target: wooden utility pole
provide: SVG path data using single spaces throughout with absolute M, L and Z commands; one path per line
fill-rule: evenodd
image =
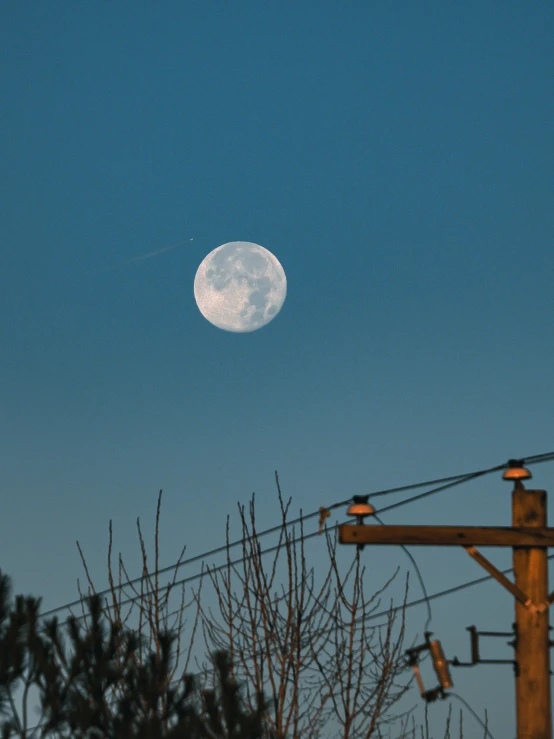
M 516 715 L 517 739 L 552 739 L 551 702 L 550 698 L 549 607 L 554 601 L 554 593 L 548 596 L 548 570 L 547 547 L 554 547 L 554 528 L 547 528 L 547 498 L 545 490 L 526 490 L 520 480 L 531 477 L 521 460 L 511 460 L 503 478 L 516 481 L 512 496 L 512 527 L 401 526 L 364 525 L 362 518 L 376 512 L 363 496 L 355 498 L 349 512 L 358 517 L 358 524 L 344 524 L 339 527 L 339 543 L 344 544 L 369 545 L 400 544 L 404 545 L 461 546 L 496 579 L 511 592 L 515 599 L 515 619 Z M 513 583 L 476 549 L 476 545 L 497 547 L 510 546 L 513 550 L 514 579 Z
M 528 608 L 516 600 L 515 606 L 516 624 L 515 658 L 518 669 L 516 680 L 516 722 L 518 739 L 551 739 L 552 733 L 550 695 L 549 610 L 547 605 L 548 591 L 548 569 L 547 550 L 543 547 L 532 546 L 528 547 L 514 546 L 513 559 L 515 583 L 539 608 Z M 527 490 L 517 482 L 512 495 L 512 519 L 514 527 L 545 527 L 547 523 L 547 492 L 540 490 Z

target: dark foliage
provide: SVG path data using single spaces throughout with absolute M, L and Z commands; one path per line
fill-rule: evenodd
M 39 625 L 40 599 L 18 596 L 12 607 L 10 579 L 0 572 L 0 723 L 2 739 L 12 736 L 70 739 L 258 739 L 268 735 L 264 722 L 266 710 L 263 695 L 258 695 L 255 710 L 244 709 L 239 687 L 233 679 L 230 660 L 225 652 L 216 652 L 212 658 L 215 674 L 214 689 L 207 689 L 199 685 L 193 676 L 185 674 L 173 685 L 168 678 L 173 665 L 175 635 L 168 631 L 158 634 L 159 651 L 150 653 L 146 659 L 138 660 L 139 636 L 113 622 L 107 629 L 99 596 L 89 598 L 89 624 L 85 630 L 74 616 L 67 620 L 67 645 L 56 618 Z M 21 719 L 16 709 L 14 695 L 19 688 L 27 694 L 31 688 L 37 689 L 42 710 L 40 725 L 33 732 L 29 728 L 26 714 Z

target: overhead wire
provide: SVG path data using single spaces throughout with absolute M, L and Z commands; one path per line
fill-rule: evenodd
M 424 580 L 419 567 L 413 555 L 405 545 L 400 544 L 401 548 L 411 561 L 417 576 L 427 607 L 427 618 L 423 629 L 424 633 L 428 631 L 429 626 L 432 620 L 432 610 L 430 602 Z M 375 513 L 371 516 L 376 519 L 381 525 L 385 526 L 386 524 Z
M 368 496 L 373 498 L 437 484 L 436 488 L 379 509 L 379 513 L 383 513 L 443 491 L 490 473 L 506 468 L 507 464 L 502 464 L 491 468 L 461 475 L 450 476 L 428 481 L 374 492 Z M 429 595 L 427 591 L 419 568 L 413 556 L 403 544 L 403 549 L 413 564 L 423 593 L 423 597 L 397 607 L 363 617 L 364 622 L 426 603 L 428 610 L 428 616 L 424 630 L 426 631 L 432 618 L 431 601 L 463 590 L 493 579 L 493 575 L 487 575 Z M 245 538 L 229 543 L 151 573 L 150 577 L 174 570 L 191 563 L 228 550 L 245 542 Z M 526 457 L 526 464 L 530 465 L 554 460 L 554 452 Z M 139 582 L 149 576 L 142 575 L 132 580 L 102 591 L 97 595 L 102 596 Z M 490 737 L 494 739 L 490 731 L 467 702 L 457 694 L 452 692 L 448 694 L 461 701 L 483 727 Z M 81 604 L 82 598 L 40 614 L 42 618 Z M 165 586 L 162 590 L 189 582 L 203 576 L 204 571 Z M 320 511 L 314 512 L 285 523 L 286 527 L 320 515 Z M 215 568 L 208 568 L 206 572 L 216 572 L 224 567 L 233 566 L 242 562 L 247 558 L 242 558 Z M 258 533 L 259 538 L 282 529 L 282 523 Z M 328 511 L 347 505 L 351 498 L 326 507 Z M 262 555 L 279 549 L 279 545 L 263 550 Z M 134 602 L 138 598 L 130 598 L 118 605 L 122 606 Z M 319 531 L 301 537 L 305 540 L 314 537 Z M 513 571 L 512 567 L 501 572 L 507 574 Z M 374 514 L 374 518 L 384 525 L 378 516 Z M 42 724 L 29 728 L 32 732 Z M 549 555 L 547 559 L 553 559 L 554 555 Z M 76 619 L 80 620 L 87 616 L 81 616 Z M 338 528 L 338 524 L 330 529 Z
M 486 723 L 482 721 L 474 709 L 470 706 L 468 702 L 455 692 L 451 691 L 446 695 L 454 697 L 462 703 L 468 711 L 469 711 L 482 727 L 490 738 L 490 739 L 494 739 L 494 738 L 488 727 Z
M 377 491 L 369 494 L 369 498 L 427 486 L 438 482 L 436 487 L 379 509 L 375 512 L 381 514 L 449 489 L 491 473 L 500 471 L 509 465 L 505 463 L 462 475 L 449 476 L 430 481 Z M 187 559 L 156 571 L 113 586 L 96 594 L 101 597 L 135 584 L 149 577 L 153 577 L 212 556 L 219 554 L 244 543 L 247 539 L 243 537 Z M 319 510 L 278 524 L 258 533 L 258 538 L 280 531 L 284 526 L 288 527 L 321 515 Z M 160 593 L 179 585 L 183 585 L 200 579 L 205 573 L 203 569 L 200 572 L 162 586 Z M 80 605 L 84 601 L 80 598 L 39 614 L 41 619 Z M 554 460 L 554 451 L 545 454 L 533 455 L 526 458 L 526 464 L 534 464 Z M 234 566 L 248 559 L 243 557 L 208 569 L 213 573 L 230 566 Z M 324 508 L 329 511 L 346 505 L 352 498 L 345 499 Z M 140 599 L 139 595 L 120 602 L 119 606 L 128 605 Z M 280 545 L 278 544 L 265 550 L 261 554 L 269 554 L 276 551 Z M 304 541 L 320 534 L 317 530 L 311 534 L 306 534 L 302 537 Z M 338 528 L 337 524 L 329 530 Z M 79 615 L 79 619 L 86 618 Z
M 437 483 L 445 482 L 446 484 L 440 485 L 432 490 L 417 495 L 382 508 L 378 511 L 381 513 L 392 510 L 405 504 L 419 500 L 451 488 L 490 473 L 500 471 L 509 465 L 505 463 L 490 468 L 459 476 L 438 480 Z M 524 458 L 525 464 L 530 465 L 554 460 L 554 451 L 539 455 L 534 455 Z M 375 496 L 375 494 L 370 494 L 370 498 Z
M 363 617 L 354 623 L 358 623 L 368 621 L 401 611 L 419 605 L 426 602 L 450 595 L 493 579 L 493 575 L 486 575 L 479 578 L 454 586 L 406 603 L 400 606 L 390 608 L 380 612 L 376 612 Z M 508 574 L 513 572 L 513 567 L 502 570 L 502 574 Z M 464 701 L 461 697 L 453 693 L 449 693 L 449 695 L 455 695 L 459 700 Z M 554 554 L 548 556 L 549 560 L 554 559 Z M 41 724 L 33 727 L 28 731 L 36 729 Z M 470 711 L 474 710 L 467 705 Z M 492 736 L 489 730 L 489 735 Z
M 431 617 L 430 601 L 450 595 L 493 579 L 493 575 L 486 575 L 429 595 L 425 587 L 421 573 L 411 553 L 403 546 L 414 566 L 421 586 L 424 593 L 423 597 L 383 611 L 373 613 L 363 617 L 360 621 L 368 621 L 419 605 L 426 603 L 429 615 L 427 626 Z M 392 488 L 371 494 L 370 497 L 374 497 L 426 486 L 439 482 L 439 487 L 380 509 L 380 513 L 402 506 L 492 472 L 504 469 L 508 465 L 504 464 L 464 475 L 448 477 L 398 488 Z M 202 555 L 198 555 L 180 563 L 157 571 L 159 574 L 223 551 L 244 542 L 244 538 L 229 545 L 222 545 Z M 528 456 L 525 463 L 529 465 L 554 460 L 554 451 L 545 454 Z M 457 693 L 448 693 L 461 701 L 493 739 L 491 732 L 467 702 Z M 165 586 L 163 590 L 195 580 L 205 574 L 201 572 Z M 41 614 L 41 618 L 82 603 L 82 599 L 73 602 Z M 237 565 L 248 558 L 240 558 L 233 562 L 207 569 L 207 573 L 217 571 L 225 567 Z M 287 526 L 315 517 L 320 512 L 318 511 L 286 523 Z M 145 578 L 143 576 L 115 587 L 119 589 L 138 582 Z M 257 534 L 263 536 L 281 529 L 282 524 Z M 331 510 L 350 502 L 350 498 L 326 508 Z M 262 555 L 278 550 L 279 544 L 261 552 Z M 122 606 L 134 602 L 138 598 L 130 598 L 118 605 Z M 302 540 L 313 538 L 318 532 L 302 536 Z M 501 571 L 503 575 L 513 572 L 513 567 Z M 111 588 L 97 594 L 101 596 L 111 593 Z M 554 554 L 547 556 L 548 560 L 554 559 Z M 338 524 L 329 529 L 337 529 Z M 40 724 L 29 730 L 37 729 Z M 75 620 L 81 620 L 82 616 Z
M 465 476 L 434 488 L 431 490 L 394 503 L 379 509 L 380 514 L 413 502 L 417 501 L 467 482 L 490 473 L 504 469 L 506 465 L 504 465 L 491 468 L 487 470 L 483 470 L 469 474 Z
M 241 545 L 246 541 L 244 537 L 231 542 L 224 544 L 202 553 L 157 570 L 147 575 L 142 575 L 126 582 L 104 590 L 97 593 L 100 597 L 129 586 L 134 585 L 149 577 L 155 577 L 168 572 L 177 570 L 184 566 L 216 555 Z M 467 473 L 463 475 L 458 475 L 397 487 L 382 490 L 370 493 L 370 497 L 377 497 L 428 486 L 467 478 L 471 475 L 486 474 L 481 471 L 477 473 Z M 81 598 L 46 611 L 41 614 L 41 618 L 80 605 Z M 321 514 L 319 508 L 317 511 L 301 516 L 286 522 L 284 526 L 288 527 L 311 519 Z M 258 533 L 256 537 L 260 538 L 279 531 L 283 528 L 283 522 Z M 352 498 L 349 498 L 324 507 L 328 512 L 340 507 L 343 507 L 349 503 Z M 391 508 L 380 509 L 382 513 Z M 415 495 L 414 500 L 419 498 Z M 430 494 L 437 491 L 430 491 Z
M 383 611 L 370 614 L 360 618 L 358 622 L 366 621 L 385 616 L 389 613 L 393 614 L 399 611 L 423 604 L 428 600 L 431 601 L 453 594 L 488 581 L 495 578 L 493 575 L 486 575 L 437 592 L 421 598 L 410 601 L 402 605 L 393 607 Z M 514 571 L 512 567 L 499 571 L 503 574 L 508 574 Z M 554 554 L 547 556 L 548 561 L 554 559 Z
M 359 619 L 354 623 L 359 623 L 383 617 L 416 606 L 420 605 L 426 602 L 450 595 L 493 579 L 493 575 L 486 575 L 479 578 L 459 584 L 459 585 L 436 592 L 421 598 L 411 601 L 399 606 L 389 608 L 380 612 L 375 612 Z M 508 574 L 513 571 L 513 567 L 502 570 L 502 574 Z M 449 693 L 449 695 L 455 695 L 460 701 L 465 702 L 461 697 L 453 693 Z M 29 731 L 39 728 L 40 724 L 36 726 L 32 727 Z M 549 560 L 554 559 L 554 554 L 548 556 Z M 467 705 L 468 709 L 473 712 L 473 710 Z M 481 720 L 476 716 L 477 720 Z M 489 735 L 492 736 L 489 730 Z M 171 613 L 168 618 L 172 615 Z
M 431 490 L 397 502 L 379 509 L 378 513 L 383 513 L 454 487 L 471 480 L 507 468 L 508 462 L 489 468 L 464 474 L 445 477 L 377 491 L 368 494 L 372 498 L 424 487 L 431 485 L 439 485 Z M 224 544 L 202 553 L 157 570 L 153 572 L 113 586 L 97 593 L 101 597 L 138 583 L 150 577 L 155 577 L 170 571 L 176 571 L 182 567 L 229 550 L 244 543 L 247 539 L 243 538 Z M 282 522 L 257 534 L 258 539 L 281 530 L 283 526 L 288 527 L 311 519 L 320 515 L 320 509 L 287 522 Z M 72 608 L 81 605 L 82 599 L 80 598 L 39 614 L 41 619 Z M 545 454 L 535 455 L 525 458 L 527 464 L 533 464 L 541 462 L 554 460 L 554 451 Z M 326 512 L 344 506 L 351 501 L 351 497 L 325 507 Z M 182 584 L 189 579 L 184 579 L 164 587 L 166 588 Z M 200 575 L 191 576 L 192 580 L 199 579 Z M 275 551 L 273 546 L 268 552 Z M 309 538 L 313 535 L 307 535 L 303 538 Z
M 379 612 L 374 612 L 355 621 L 355 624 L 372 620 L 386 616 L 395 614 L 396 612 L 408 609 L 436 599 L 450 595 L 493 579 L 493 575 L 486 575 L 437 592 L 418 599 L 413 600 L 398 606 L 389 608 Z M 502 574 L 508 574 L 513 572 L 513 567 L 502 570 Z M 548 556 L 549 560 L 554 559 L 554 554 Z M 463 702 L 462 697 L 455 694 L 457 698 Z M 40 724 L 28 730 L 30 731 L 37 728 Z M 448 695 L 454 695 L 452 692 Z M 169 614 L 169 618 L 173 614 Z
M 554 458 L 554 452 L 549 452 L 536 455 L 532 455 L 521 458 L 528 464 L 535 464 L 543 462 L 552 461 Z
M 464 476 L 453 476 L 435 481 L 438 483 L 443 483 L 429 491 L 395 503 L 380 509 L 380 513 L 386 512 L 407 504 L 416 501 L 443 491 L 485 475 L 504 468 L 506 464 L 470 473 Z M 427 608 L 427 618 L 424 627 L 424 632 L 427 631 L 432 620 L 432 610 L 426 587 L 420 570 L 414 557 L 405 545 L 400 544 L 401 548 L 411 561 L 422 590 Z M 381 524 L 386 525 L 375 512 L 371 515 Z
M 381 611 L 374 612 L 360 617 L 354 621 L 354 625 L 395 614 L 400 611 L 406 610 L 429 602 L 461 591 L 488 581 L 495 578 L 493 575 L 486 575 L 431 594 L 426 593 L 423 597 L 412 600 L 397 606 L 393 606 Z M 513 572 L 513 567 L 501 571 L 503 575 Z M 177 614 L 177 610 L 166 615 L 168 619 Z M 554 559 L 554 554 L 548 556 L 548 559 Z
M 229 567 L 233 567 L 246 561 L 257 555 L 254 554 L 247 557 L 241 557 L 229 562 L 224 563 L 213 567 L 207 567 L 206 571 L 202 570 L 199 572 L 171 583 L 160 588 L 159 592 L 161 593 L 176 586 L 188 584 L 201 578 L 210 573 L 215 573 Z M 277 551 L 281 545 L 279 544 L 265 549 L 259 553 L 262 556 Z M 119 607 L 130 604 L 140 599 L 140 595 L 126 599 L 118 604 Z M 316 531 L 305 535 L 301 538 L 302 542 L 318 536 L 320 532 Z M 457 483 L 450 483 L 449 485 L 438 488 L 428 492 L 431 494 L 452 486 Z M 414 502 L 414 497 L 399 502 L 399 505 L 405 505 Z M 432 600 L 433 596 L 424 597 L 417 602 L 420 604 Z M 390 506 L 379 510 L 378 514 L 391 509 Z M 335 530 L 340 526 L 337 524 L 327 529 L 331 531 Z M 474 473 L 471 477 L 477 475 L 487 474 L 484 472 Z M 76 618 L 79 620 L 86 618 L 86 614 Z M 484 580 L 491 579 L 492 576 L 486 576 Z M 456 588 L 450 590 L 455 593 Z M 81 600 L 76 603 L 82 604 Z M 394 507 L 398 507 L 395 503 Z

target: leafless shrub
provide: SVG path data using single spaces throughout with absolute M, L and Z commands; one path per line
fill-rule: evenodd
M 231 558 L 228 523 L 227 530 L 227 566 L 223 569 L 207 569 L 217 596 L 217 610 L 201 609 L 205 638 L 210 647 L 226 650 L 232 657 L 237 679 L 245 683 L 247 697 L 265 691 L 272 709 L 268 725 L 277 738 L 313 739 L 322 736 L 324 728 L 332 726 L 334 735 L 348 739 L 377 736 L 383 725 L 392 718 L 391 710 L 405 692 L 409 678 L 402 679 L 403 669 L 404 611 L 391 608 L 381 624 L 370 626 L 368 619 L 379 605 L 380 599 L 393 577 L 379 591 L 367 596 L 364 587 L 364 572 L 358 550 L 347 572 L 342 572 L 337 561 L 337 538 L 326 530 L 325 559 L 317 569 L 307 563 L 303 520 L 295 527 L 288 524 L 290 500 L 285 504 L 277 478 L 281 523 L 278 541 L 269 558 L 264 556 L 257 528 L 254 497 L 247 508 L 239 506 L 242 535 L 242 555 L 238 561 Z
M 153 652 L 160 658 L 162 645 L 160 635 L 168 630 L 176 636 L 176 658 L 167 677 L 168 686 L 188 671 L 200 621 L 200 595 L 202 587 L 202 578 L 198 587 L 187 601 L 184 584 L 177 585 L 177 573 L 185 553 L 184 546 L 175 565 L 172 579 L 168 583 L 160 581 L 159 545 L 162 493 L 160 489 L 157 502 L 155 525 L 154 567 L 153 572 L 149 565 L 147 551 L 139 519 L 136 521 L 142 562 L 142 573 L 140 578 L 130 578 L 121 553 L 119 552 L 116 583 L 112 559 L 113 539 L 112 520 L 109 524 L 108 567 L 109 588 L 104 600 L 104 614 L 111 625 L 131 627 L 137 636 L 138 647 L 133 656 L 137 666 L 143 663 L 147 654 Z M 78 588 L 82 606 L 82 618 L 86 626 L 88 622 L 85 607 L 86 598 L 97 592 L 90 575 L 87 563 L 78 540 L 77 545 L 88 583 L 87 595 L 83 594 L 79 581 Z M 176 611 L 170 611 L 170 595 L 178 589 L 180 597 L 180 604 Z M 185 614 L 190 609 L 192 613 L 192 624 L 189 632 L 185 634 L 186 624 Z M 114 697 L 121 697 L 123 687 L 123 683 L 114 690 Z

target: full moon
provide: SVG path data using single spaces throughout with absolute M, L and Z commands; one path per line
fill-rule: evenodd
M 285 273 L 280 263 L 272 253 L 260 245 L 251 242 L 237 241 L 224 244 L 211 251 L 204 259 L 197 270 L 194 282 L 194 293 L 196 302 L 201 313 L 207 320 L 220 329 L 233 332 L 251 332 L 268 324 L 279 312 L 286 297 L 287 283 Z

